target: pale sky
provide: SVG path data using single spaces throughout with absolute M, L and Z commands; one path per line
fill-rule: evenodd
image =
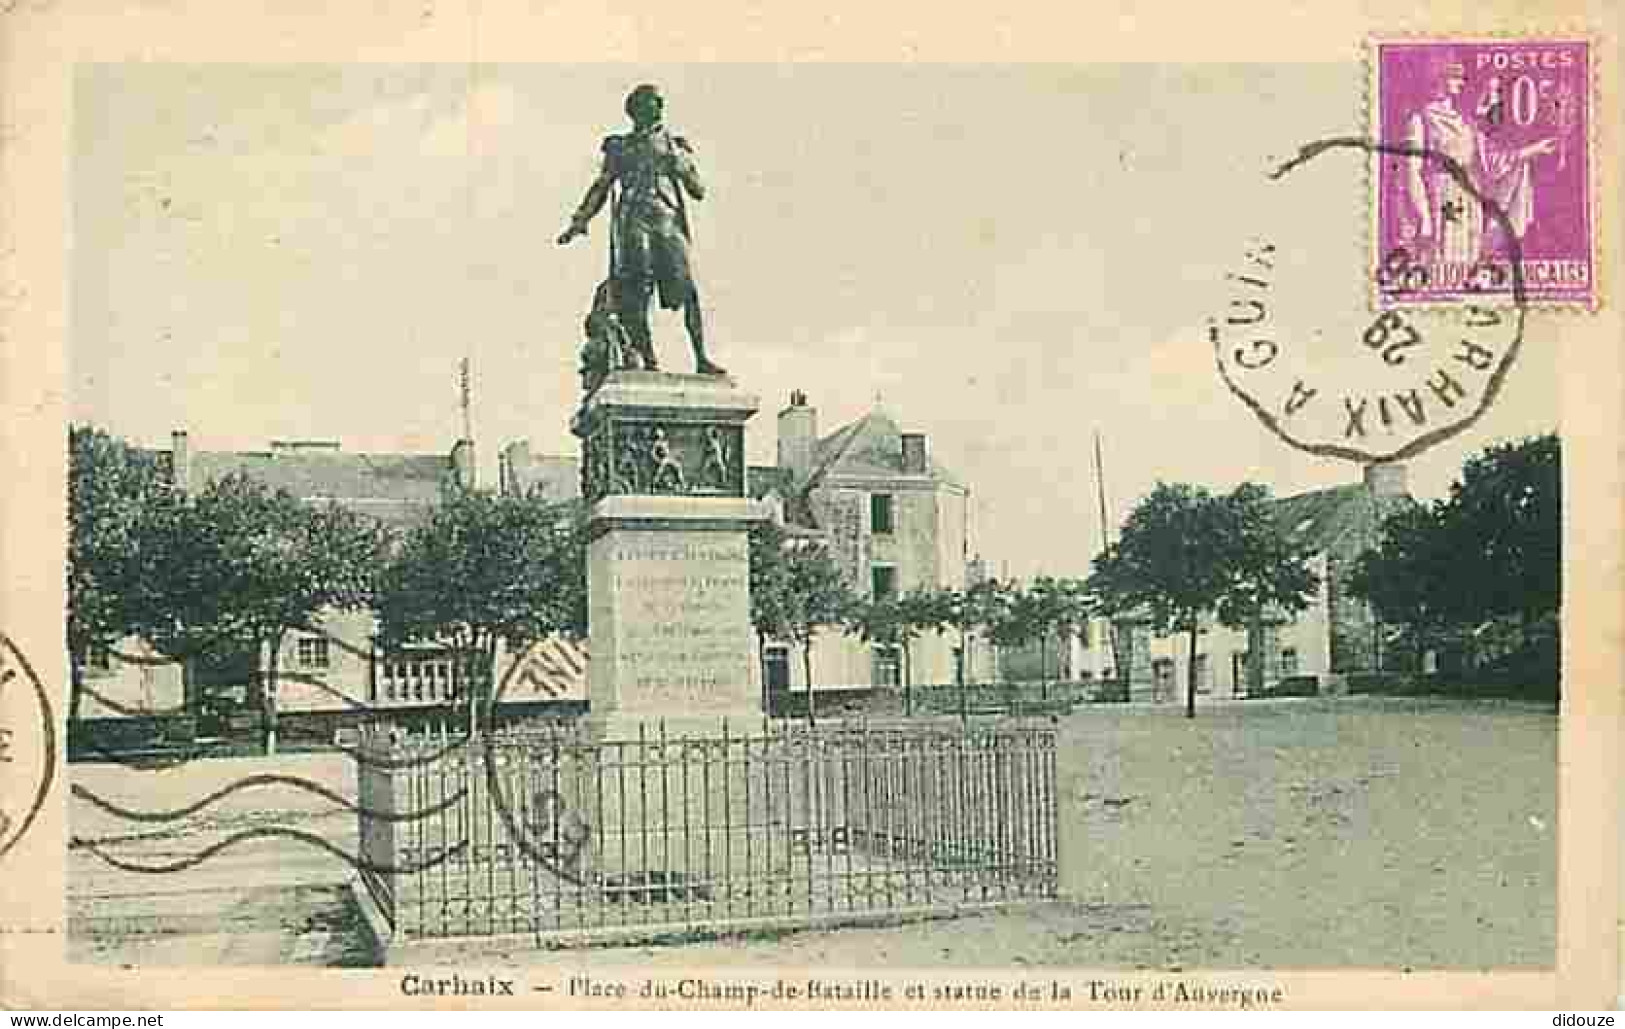
M 1363 69 L 1353 64 L 1290 67 L 1018 66 L 96 66 L 80 72 L 76 97 L 71 387 L 73 416 L 153 446 L 184 426 L 200 449 L 263 449 L 272 438 L 340 439 L 347 450 L 447 451 L 459 431 L 456 364 L 473 360 L 475 434 L 489 483 L 500 444 L 527 437 L 539 453 L 570 453 L 581 316 L 605 267 L 605 217 L 569 249 L 552 242 L 593 176 L 600 138 L 623 129 L 622 97 L 638 81 L 663 85 L 670 127 L 690 138 L 711 194 L 691 211 L 714 356 L 763 402 L 748 432 L 753 462 L 772 462 L 775 415 L 793 388 L 807 391 L 826 432 L 880 403 L 973 487 L 973 547 L 1013 574 L 1082 574 L 1099 545 L 1091 434 L 1103 433 L 1113 522 L 1161 477 L 1226 489 L 1252 478 L 1283 494 L 1351 481 L 1359 467 L 1291 451 L 1225 392 L 1203 325 L 1224 303 L 1222 277 L 1254 234 L 1314 230 L 1313 275 L 1301 276 L 1294 306 L 1334 338 L 1358 325 L 1365 290 L 1365 172 L 1360 161 L 1328 159 L 1284 196 L 1262 171 L 1308 139 L 1362 132 Z M 1534 318 L 1523 356 L 1494 409 L 1468 433 L 1410 462 L 1413 492 L 1438 496 L 1469 454 L 1491 442 L 1557 427 L 1556 365 Z M 654 329 L 665 367 L 686 371 L 689 353 L 675 314 L 658 313 Z

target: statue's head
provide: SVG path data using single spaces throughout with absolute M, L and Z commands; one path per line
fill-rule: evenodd
M 635 125 L 640 128 L 659 123 L 663 115 L 664 99 L 657 86 L 648 83 L 638 85 L 627 96 L 624 105 L 624 109 Z

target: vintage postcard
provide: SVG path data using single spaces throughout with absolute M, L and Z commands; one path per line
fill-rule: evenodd
M 4 12 L 0 340 L 0 996 L 10 1008 L 1289 1009 L 1344 1007 L 1604 1008 L 1620 991 L 1621 425 L 1618 12 L 1491 5 L 1467 22 L 1392 3 L 1303 20 L 1288 9 L 1108 18 L 1036 7 L 980 17 L 913 5 L 828 19 L 787 12 L 746 28 L 718 8 L 624 14 L 420 0 L 316 16 L 229 5 L 15 4 Z

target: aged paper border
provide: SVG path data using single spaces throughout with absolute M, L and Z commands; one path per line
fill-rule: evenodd
M 516 0 L 391 0 L 326 8 L 216 0 L 8 0 L 0 5 L 0 407 L 0 627 L 30 656 L 60 711 L 66 672 L 61 637 L 67 305 L 69 122 L 74 65 L 92 61 L 212 62 L 731 61 L 977 62 L 988 61 L 1348 62 L 1371 34 L 1546 34 L 1583 28 L 1597 40 L 1598 87 L 1596 136 L 1597 190 L 1620 195 L 1620 14 L 1605 3 L 1435 3 L 1428 15 L 1391 0 L 1335 9 L 1264 3 L 1213 6 L 1105 4 L 1084 8 L 1031 1 L 970 9 L 926 2 L 753 5 L 606 5 L 584 0 L 537 5 Z M 1619 997 L 1620 795 L 1622 568 L 1622 380 L 1618 217 L 1605 208 L 1598 241 L 1607 275 L 1602 311 L 1559 321 L 1531 311 L 1531 329 L 1561 347 L 1566 506 L 1565 692 L 1561 724 L 1558 966 L 1554 972 L 1412 974 L 1354 970 L 1236 974 L 1235 981 L 1279 983 L 1291 1008 L 1599 1008 Z M 21 1008 L 425 1008 L 396 990 L 398 974 L 311 969 L 114 969 L 63 964 L 65 776 L 58 776 L 54 797 L 0 871 L 0 1003 Z M 5 725 L 28 724 L 21 692 L 0 698 Z M 0 777 L 8 805 L 24 805 L 34 784 Z M 1055 970 L 1074 983 L 1091 977 L 1086 970 Z M 501 1006 L 539 1007 L 534 995 Z M 911 978 L 947 979 L 923 969 Z

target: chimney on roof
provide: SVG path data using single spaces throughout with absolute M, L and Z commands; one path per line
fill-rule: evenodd
M 901 437 L 902 453 L 902 469 L 905 474 L 925 475 L 929 473 L 929 461 L 926 436 L 922 433 L 902 433 Z
M 189 437 L 186 429 L 175 429 L 171 436 L 171 476 L 173 485 L 182 492 L 188 491 L 190 483 L 190 460 Z
M 450 458 L 455 481 L 463 490 L 475 490 L 477 483 L 474 441 L 465 438 L 457 441 L 451 452 Z
M 778 414 L 778 466 L 790 472 L 794 479 L 804 478 L 811 470 L 817 434 L 817 422 L 816 409 L 808 405 L 806 394 L 801 389 L 791 392 L 789 405 Z
M 1408 496 L 1407 469 L 1404 463 L 1379 462 L 1366 465 L 1364 469 L 1364 481 L 1368 490 L 1374 498 L 1383 499 Z

